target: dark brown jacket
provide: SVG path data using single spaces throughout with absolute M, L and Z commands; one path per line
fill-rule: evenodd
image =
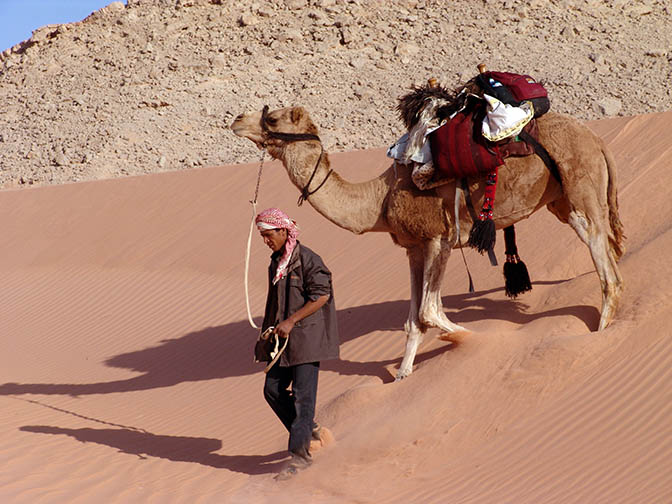
M 281 366 L 290 366 L 305 363 L 339 358 L 339 340 L 335 305 L 330 271 L 323 262 L 321 257 L 307 247 L 297 242 L 288 266 L 287 273 L 274 286 L 272 282 L 280 257 L 280 252 L 272 254 L 269 269 L 269 288 L 262 331 L 271 325 L 276 325 L 310 301 L 314 301 L 325 294 L 330 298 L 318 311 L 298 322 L 290 333 L 288 345 L 279 362 Z

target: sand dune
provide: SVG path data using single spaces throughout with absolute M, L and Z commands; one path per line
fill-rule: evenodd
M 287 482 L 277 483 L 271 478 L 285 460 L 286 434 L 263 400 L 261 366 L 252 362 L 251 349 L 256 333 L 246 320 L 243 284 L 244 254 L 258 164 L 216 167 L 122 179 L 1 192 L 0 305 L 0 400 L 3 429 L 0 438 L 0 501 L 15 503 L 216 503 L 309 502 L 660 503 L 672 501 L 672 339 L 671 282 L 672 204 L 665 187 L 672 163 L 671 112 L 589 123 L 609 143 L 618 163 L 620 209 L 628 240 L 621 266 L 627 287 L 615 321 L 605 332 L 594 332 L 599 319 L 600 288 L 588 252 L 571 230 L 544 210 L 517 226 L 520 253 L 529 267 L 535 289 L 514 301 L 505 297 L 501 273 L 475 252 L 465 252 L 477 291 L 469 295 L 463 262 L 457 253 L 451 257 L 442 289 L 449 318 L 475 332 L 454 345 L 430 336 L 420 349 L 413 376 L 399 383 L 391 383 L 404 348 L 403 324 L 408 308 L 408 274 L 405 255 L 386 235 L 355 236 L 330 224 L 308 205 L 296 207 L 297 192 L 278 163 L 265 162 L 259 206 L 281 206 L 301 224 L 302 239 L 321 254 L 333 272 L 342 341 L 342 360 L 323 364 L 318 401 L 318 419 L 333 430 L 337 442 L 317 453 L 315 466 Z M 332 165 L 348 180 L 364 180 L 380 173 L 388 164 L 382 150 L 333 154 Z M 268 252 L 257 239 L 251 248 L 250 301 L 257 321 L 263 307 Z

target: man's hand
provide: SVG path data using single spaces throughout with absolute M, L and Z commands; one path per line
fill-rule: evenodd
M 324 295 L 313 301 L 308 301 L 306 304 L 285 320 L 281 322 L 276 326 L 275 333 L 284 338 L 288 337 L 291 331 L 297 322 L 314 313 L 327 303 L 329 296 Z
M 274 332 L 281 337 L 286 338 L 289 336 L 290 332 L 294 327 L 295 323 L 288 318 L 277 325 Z

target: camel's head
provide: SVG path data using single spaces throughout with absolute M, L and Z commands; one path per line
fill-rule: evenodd
M 235 135 L 247 138 L 256 144 L 258 148 L 273 147 L 279 147 L 289 142 L 297 140 L 319 139 L 317 136 L 318 130 L 303 107 L 291 107 L 270 111 L 265 110 L 238 115 L 231 125 L 231 129 Z

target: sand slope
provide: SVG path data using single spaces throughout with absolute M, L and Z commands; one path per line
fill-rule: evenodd
M 278 163 L 265 163 L 259 206 L 281 206 L 301 224 L 303 240 L 320 253 L 333 271 L 342 337 L 342 361 L 324 363 L 318 399 L 318 419 L 332 429 L 338 442 L 316 454 L 316 465 L 290 482 L 276 483 L 271 478 L 285 460 L 286 434 L 262 399 L 262 368 L 250 361 L 255 332 L 246 321 L 243 284 L 244 254 L 258 164 L 228 166 L 0 193 L 0 236 L 0 412 L 0 501 L 13 503 L 430 502 L 543 503 L 660 503 L 672 501 L 672 408 L 671 285 L 672 203 L 665 190 L 672 158 L 669 124 L 672 112 L 590 123 L 614 151 L 619 167 L 620 209 L 628 240 L 621 267 L 627 286 L 615 323 L 598 334 L 599 285 L 588 252 L 575 235 L 544 210 L 517 226 L 520 251 L 531 272 L 534 290 L 512 302 L 503 294 L 501 273 L 475 252 L 466 253 L 477 291 L 469 295 L 462 259 L 453 253 L 442 285 L 447 316 L 475 332 L 455 346 L 430 336 L 420 349 L 413 376 L 400 383 L 390 383 L 404 347 L 403 323 L 408 309 L 408 274 L 404 252 L 383 235 L 354 236 L 330 224 L 308 205 L 296 208 L 297 192 Z M 334 154 L 332 165 L 349 180 L 366 180 L 388 166 L 382 150 Z M 268 251 L 255 239 L 251 256 L 250 291 L 254 316 L 261 315 Z

